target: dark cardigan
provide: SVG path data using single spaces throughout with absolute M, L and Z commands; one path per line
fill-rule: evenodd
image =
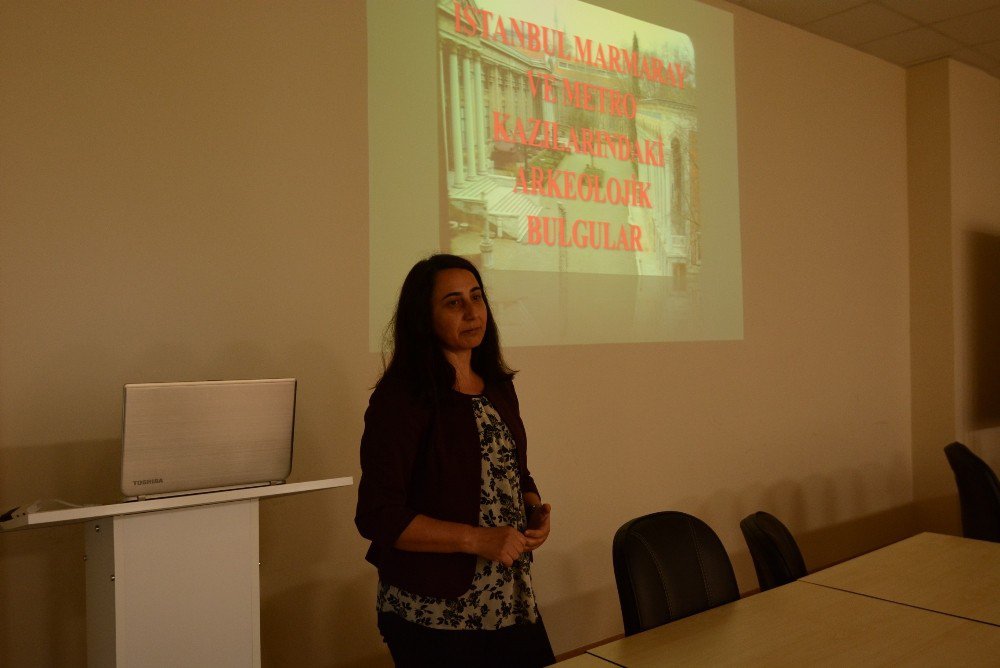
M 473 554 L 409 552 L 391 547 L 416 514 L 478 526 L 481 488 L 481 456 L 478 430 L 471 404 L 472 397 L 450 390 L 435 403 L 420 402 L 404 383 L 384 378 L 373 392 L 365 416 L 365 429 L 361 443 L 362 474 L 358 487 L 358 500 L 355 522 L 362 536 L 373 542 L 365 558 L 377 567 L 382 581 L 415 594 L 454 599 L 468 590 L 474 574 L 476 558 Z M 518 455 L 522 493 L 538 491 L 527 469 L 526 438 L 512 382 L 488 384 L 483 393 L 500 414 L 513 436 Z

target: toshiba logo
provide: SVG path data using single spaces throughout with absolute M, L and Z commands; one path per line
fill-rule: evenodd
M 150 479 L 134 480 L 132 481 L 133 485 L 147 485 L 152 484 L 163 483 L 163 478 L 151 478 Z

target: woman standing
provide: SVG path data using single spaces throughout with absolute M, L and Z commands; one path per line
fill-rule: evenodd
M 512 382 L 513 374 L 502 359 L 498 334 L 478 270 L 464 258 L 441 254 L 418 262 L 405 278 L 392 324 L 394 352 L 370 399 L 361 446 L 362 473 L 355 521 L 361 534 L 372 542 L 366 558 L 379 569 L 377 604 L 379 628 L 397 666 L 543 666 L 555 661 L 535 600 L 531 576 L 531 552 L 544 543 L 550 531 L 549 504 L 543 504 L 527 466 L 525 434 Z

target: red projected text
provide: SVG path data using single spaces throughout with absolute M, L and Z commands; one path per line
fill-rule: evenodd
M 593 174 L 580 174 L 575 172 L 551 169 L 543 170 L 537 167 L 531 167 L 530 177 L 524 168 L 519 170 L 514 191 L 530 194 L 539 194 L 547 197 L 626 206 L 652 208 L 648 193 L 649 183 L 628 179 L 609 178 L 602 184 L 598 176 Z
M 697 86 L 693 44 L 687 35 L 665 27 L 645 23 L 574 0 L 547 0 L 533 4 L 517 0 L 455 0 L 437 6 L 439 36 L 440 150 L 447 163 L 447 211 L 442 210 L 441 230 L 450 250 L 467 255 L 482 255 L 487 267 L 541 271 L 665 276 L 685 274 L 701 262 L 701 206 L 699 200 Z
M 641 78 L 680 88 L 684 88 L 686 71 L 682 63 L 664 63 L 661 59 L 611 45 L 603 44 L 581 36 L 568 40 L 564 31 L 513 17 L 504 17 L 488 10 L 465 6 L 454 0 L 454 29 L 457 34 L 499 42 L 505 45 L 519 47 L 538 54 L 543 54 L 634 77 Z
M 599 129 L 570 127 L 567 131 L 556 122 L 532 118 L 525 119 L 517 118 L 511 124 L 510 115 L 493 112 L 493 140 L 553 150 L 591 155 L 597 157 L 611 157 L 624 161 L 634 160 L 639 163 L 662 167 L 664 163 L 664 149 L 662 139 L 633 141 L 626 134 L 609 132 Z M 512 124 L 512 130 L 507 129 Z
M 642 251 L 641 238 L 641 229 L 633 225 L 621 225 L 617 231 L 613 231 L 611 222 L 577 219 L 570 226 L 564 218 L 529 216 L 527 243 L 533 245 L 585 248 L 606 250 Z

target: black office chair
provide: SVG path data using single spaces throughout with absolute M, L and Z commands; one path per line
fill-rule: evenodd
M 739 593 L 733 569 L 728 556 L 719 538 L 709 526 L 697 518 L 681 512 L 666 511 L 643 516 L 629 521 L 618 530 L 613 540 L 613 562 L 626 636 L 739 599 Z
M 761 511 L 749 515 L 739 523 L 754 564 L 761 591 L 765 591 L 798 579 L 807 573 L 803 557 L 793 536 L 784 524 L 771 514 Z
M 959 495 L 963 533 L 964 537 L 996 542 L 1000 542 L 1000 483 L 996 474 L 989 465 L 963 444 L 958 442 L 954 442 L 943 448 L 955 477 Z

